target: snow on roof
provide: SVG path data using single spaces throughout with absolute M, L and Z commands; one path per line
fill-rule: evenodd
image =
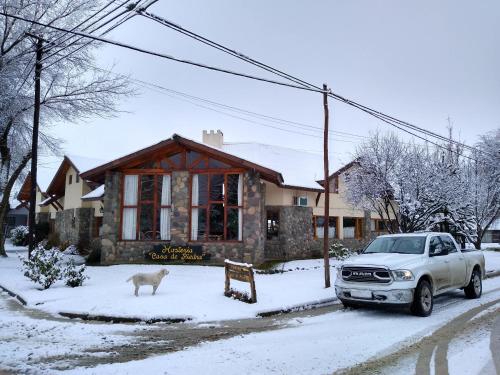
M 105 189 L 105 185 L 103 184 L 98 187 L 85 195 L 82 196 L 81 199 L 88 200 L 98 199 L 103 197 L 104 195 Z
M 78 170 L 81 173 L 103 164 L 105 163 L 105 161 L 100 159 L 90 158 L 72 154 L 66 154 L 65 156 L 71 160 L 71 161 Z
M 50 196 L 49 197 L 45 199 L 39 203 L 39 206 L 43 206 L 47 204 L 48 203 L 50 203 L 48 202 L 54 198 Z
M 250 142 L 248 143 L 224 143 L 222 149 L 225 152 L 262 166 L 266 167 L 281 173 L 283 177 L 285 185 L 309 188 L 321 189 L 321 186 L 315 181 L 323 179 L 323 156 L 319 152 L 318 154 L 306 151 L 302 151 L 282 146 L 277 146 Z

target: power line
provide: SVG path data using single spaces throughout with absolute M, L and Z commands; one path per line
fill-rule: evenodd
M 260 113 L 210 100 L 168 88 L 164 86 L 110 71 L 111 70 L 104 69 L 89 65 L 89 67 L 95 69 L 124 78 L 139 86 L 161 93 L 179 100 L 178 96 L 189 100 L 184 100 L 197 106 L 197 104 L 190 101 L 193 100 L 201 102 L 206 104 L 240 113 L 244 115 L 279 124 L 291 126 L 302 130 L 311 131 L 323 132 L 323 129 L 312 125 L 288 120 Z M 360 139 L 367 139 L 368 137 L 346 132 L 332 130 L 328 133 L 338 136 L 345 137 L 354 137 Z M 352 140 L 336 139 L 336 141 L 353 142 Z M 285 131 L 287 129 L 278 128 Z M 167 95 L 167 93 L 173 94 L 171 95 Z M 224 112 L 219 113 L 226 114 Z M 241 117 L 235 117 L 241 119 Z M 206 108 L 211 110 L 211 108 Z
M 320 87 L 265 64 L 242 53 L 209 39 L 155 14 L 138 8 L 137 13 L 158 23 L 198 41 L 253 65 L 284 78 L 304 87 L 320 89 Z M 477 149 L 457 141 L 450 139 L 428 130 L 398 119 L 380 112 L 356 102 L 343 97 L 330 91 L 328 95 L 334 99 L 350 105 L 367 113 L 379 119 L 384 118 L 386 123 L 399 129 L 406 127 L 444 141 L 453 143 L 470 150 L 477 151 Z M 399 124 L 401 127 L 396 126 L 394 123 Z M 412 134 L 414 133 L 406 132 Z
M 124 48 L 138 52 L 189 65 L 199 67 L 205 69 L 219 72 L 254 80 L 292 88 L 315 92 L 323 92 L 323 90 L 304 87 L 290 84 L 265 78 L 254 76 L 249 74 L 241 73 L 222 68 L 212 66 L 205 64 L 183 59 L 176 58 L 172 56 L 138 47 L 121 42 L 116 41 L 101 37 L 90 35 L 91 34 L 75 31 L 70 31 L 66 29 L 43 23 L 38 21 L 26 19 L 26 18 L 10 14 L 0 11 L 0 15 L 17 19 L 22 21 L 57 30 L 88 38 L 94 40 Z

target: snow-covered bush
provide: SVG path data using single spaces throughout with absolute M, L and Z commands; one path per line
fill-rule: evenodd
M 342 244 L 338 242 L 333 244 L 332 244 L 329 249 L 329 256 L 334 259 L 342 261 L 350 257 L 356 253 L 347 248 Z
M 81 286 L 88 277 L 85 273 L 86 269 L 85 265 L 77 266 L 73 260 L 70 260 L 66 265 L 63 276 L 65 280 L 66 285 L 72 287 L 76 287 Z
M 10 232 L 12 244 L 16 246 L 26 246 L 28 243 L 28 237 L 29 231 L 27 226 L 18 226 L 14 228 L 10 231 Z
M 47 250 L 41 246 L 38 247 L 31 252 L 31 258 L 21 257 L 23 274 L 32 281 L 40 285 L 45 289 L 47 289 L 64 275 L 61 266 L 61 253 L 56 249 Z

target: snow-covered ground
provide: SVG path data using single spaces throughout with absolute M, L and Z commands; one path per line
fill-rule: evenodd
M 69 372 L 77 374 L 134 374 L 140 372 L 155 374 L 223 374 L 236 372 L 240 374 L 326 374 L 395 352 L 431 334 L 440 327 L 467 311 L 500 298 L 500 277 L 484 281 L 484 293 L 480 300 L 466 300 L 461 292 L 438 298 L 432 316 L 425 318 L 416 317 L 400 312 L 367 309 L 351 310 L 343 310 L 318 316 L 292 320 L 293 327 L 206 343 L 178 352 L 125 363 L 104 365 L 86 369 L 79 368 Z M 450 364 L 451 374 L 479 374 L 481 369 L 491 360 L 491 355 L 486 352 L 471 359 L 474 365 L 460 366 L 463 356 L 457 357 L 454 346 L 450 360 L 459 362 Z M 483 338 L 478 348 L 468 349 L 473 353 L 482 348 L 487 351 L 489 339 Z M 415 373 L 415 359 L 407 363 L 409 369 L 405 373 Z
M 123 265 L 104 267 L 87 267 L 89 278 L 81 288 L 67 288 L 61 280 L 46 290 L 38 290 L 36 285 L 22 275 L 18 257 L 13 254 L 9 258 L 0 259 L 0 285 L 17 294 L 27 301 L 29 306 L 54 314 L 63 312 L 147 319 L 188 318 L 197 321 L 209 321 L 226 319 L 252 318 L 261 312 L 284 309 L 304 304 L 335 298 L 334 288 L 324 289 L 322 260 L 307 260 L 285 265 L 285 270 L 294 268 L 294 271 L 274 274 L 255 274 L 258 303 L 249 304 L 223 296 L 225 275 L 223 267 L 170 265 L 165 266 L 170 272 L 160 285 L 155 296 L 151 295 L 153 289 L 149 286 L 141 287 L 138 298 L 133 295 L 133 284 L 125 281 L 132 275 L 139 272 L 155 272 L 163 267 L 158 265 Z M 231 280 L 231 286 L 238 290 L 249 291 L 249 284 Z M 335 269 L 332 267 L 332 283 L 335 277 Z
M 107 349 L 116 345 L 129 343 L 130 339 L 124 333 L 132 333 L 138 330 L 151 329 L 147 326 L 116 324 L 72 324 L 68 321 L 30 317 L 25 314 L 22 306 L 18 306 L 17 311 L 12 309 L 5 297 L 0 297 L 0 375 L 3 369 L 11 369 L 23 374 L 54 373 L 44 370 L 52 364 L 51 356 L 61 360 L 68 356 L 77 355 L 86 349 L 91 349 L 93 353 L 86 352 L 86 356 L 111 356 L 114 354 Z M 10 304 L 17 304 L 16 300 L 11 300 Z M 46 362 L 42 365 L 39 361 Z M 4 292 L 2 296 L 8 296 Z
M 47 290 L 39 290 L 37 286 L 21 274 L 19 257 L 11 253 L 11 257 L 0 259 L 0 285 L 19 295 L 28 302 L 28 306 L 54 314 L 62 312 L 145 319 L 191 319 L 195 321 L 209 321 L 248 318 L 256 317 L 258 313 L 283 309 L 335 298 L 334 288 L 327 289 L 323 288 L 323 259 L 291 261 L 274 268 L 288 272 L 271 274 L 256 274 L 257 303 L 249 304 L 223 296 L 224 280 L 224 267 L 170 265 L 165 266 L 171 272 L 162 282 L 155 296 L 151 296 L 152 288 L 148 286 L 141 287 L 138 298 L 133 295 L 133 284 L 125 281 L 132 275 L 139 272 L 155 272 L 163 267 L 159 265 L 121 265 L 105 267 L 87 267 L 89 279 L 80 288 L 67 288 L 61 280 Z M 500 270 L 500 252 L 484 251 L 487 271 Z M 236 289 L 249 292 L 249 284 L 231 280 L 231 285 Z M 334 266 L 336 262 L 332 261 L 331 277 L 334 284 L 336 274 Z

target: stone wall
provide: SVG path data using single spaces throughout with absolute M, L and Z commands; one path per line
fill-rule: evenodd
M 307 258 L 313 256 L 314 249 L 312 247 L 313 241 L 312 208 L 308 207 L 292 206 L 268 206 L 265 208 L 279 211 L 279 239 L 266 241 L 265 248 L 265 256 L 266 260 L 281 259 L 294 259 Z
M 37 212 L 36 215 L 35 220 L 37 224 L 46 223 L 48 223 L 50 218 L 50 213 L 46 212 Z
M 92 238 L 92 231 L 94 224 L 94 208 L 76 208 L 57 212 L 55 222 L 55 231 L 58 235 L 60 240 L 63 242 L 68 242 L 75 245 L 80 244 L 88 244 Z
M 117 244 L 119 238 L 121 217 L 120 219 L 121 208 L 122 192 L 121 186 L 122 182 L 122 174 L 118 172 L 106 172 L 105 183 L 104 208 L 102 225 L 100 234 L 101 240 L 101 263 L 115 263 L 122 259 L 122 255 L 118 253 Z
M 172 214 L 171 223 L 171 243 L 174 245 L 182 245 L 187 243 L 189 238 L 189 220 L 190 216 L 189 209 L 190 195 L 189 182 L 189 171 L 179 171 L 177 172 L 173 171 L 171 180 L 172 182 L 171 191 Z
M 120 214 L 121 190 L 121 176 L 117 173 L 108 173 L 106 177 L 103 224 L 101 232 L 101 262 L 105 264 L 145 262 L 145 254 L 157 244 L 188 245 L 202 245 L 204 252 L 212 254 L 210 263 L 222 264 L 226 258 L 234 260 L 258 264 L 264 261 L 264 231 L 262 226 L 265 221 L 265 214 L 263 210 L 263 193 L 264 185 L 260 183 L 260 177 L 258 173 L 248 172 L 244 174 L 243 183 L 243 209 L 242 242 L 189 242 L 189 222 L 190 218 L 189 195 L 189 173 L 185 171 L 172 172 L 172 196 L 171 241 L 120 241 L 119 237 L 121 221 Z

